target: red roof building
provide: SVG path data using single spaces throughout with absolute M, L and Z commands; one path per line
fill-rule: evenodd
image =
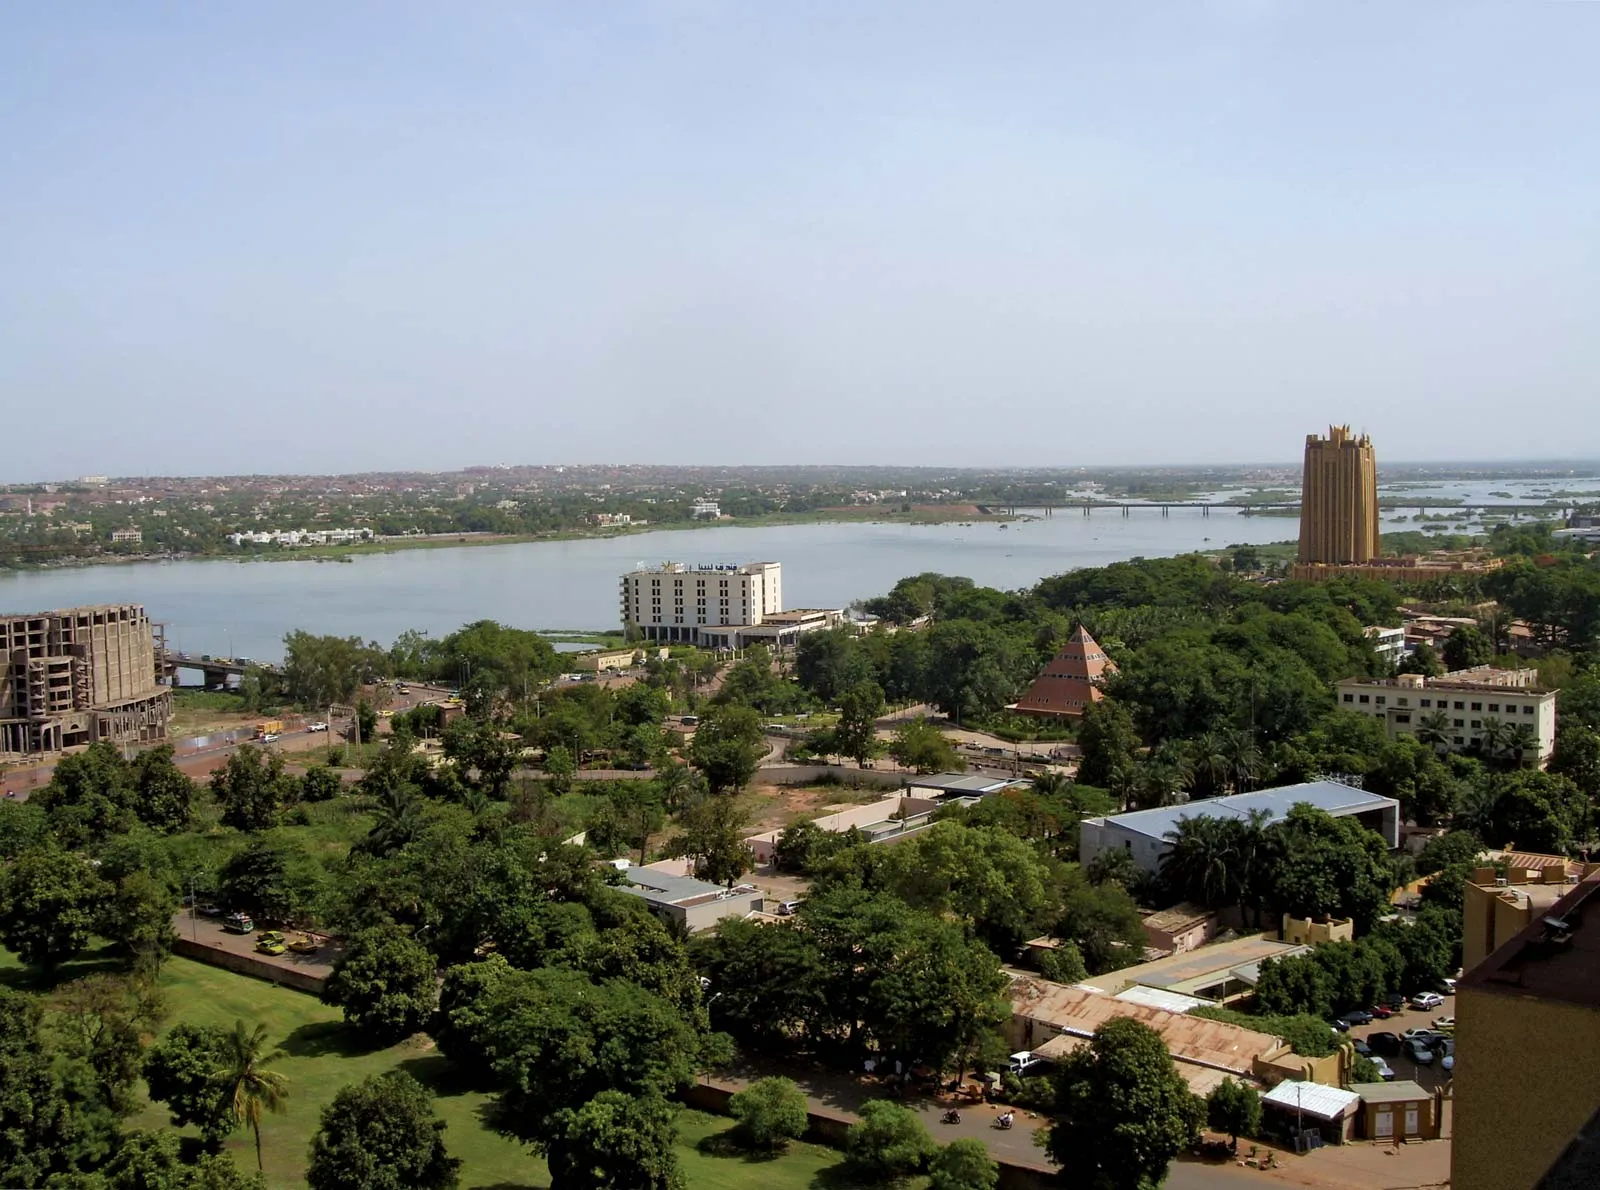
M 1117 672 L 1115 664 L 1105 655 L 1096 641 L 1080 624 L 1073 632 L 1064 648 L 1057 654 L 1019 700 L 1015 708 L 1018 712 L 1046 717 L 1059 716 L 1080 717 L 1091 704 L 1105 697 L 1101 688 L 1104 678 Z

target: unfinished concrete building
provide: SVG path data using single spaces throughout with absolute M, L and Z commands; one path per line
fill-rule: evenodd
M 0 760 L 36 756 L 102 740 L 114 743 L 154 743 L 166 739 L 172 693 L 160 683 L 158 675 L 159 626 L 151 623 L 141 605 L 83 607 L 32 614 L 0 616 Z

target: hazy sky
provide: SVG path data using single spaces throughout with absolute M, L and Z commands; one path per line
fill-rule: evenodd
M 0 7 L 0 480 L 112 474 L 431 468 L 502 462 L 877 462 L 984 465 L 1293 460 L 1307 431 L 1345 420 L 1374 434 L 1381 460 L 1600 456 L 1600 3 L 936 2 L 823 2 L 109 3 L 73 1 Z

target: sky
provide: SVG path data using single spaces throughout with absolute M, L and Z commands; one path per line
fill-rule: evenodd
M 667 1 L 75 3 L 0 5 L 0 481 L 139 474 L 304 473 L 522 463 L 868 463 L 1003 466 L 1294 461 L 1308 432 L 1349 422 L 1391 460 L 1600 458 L 1600 3 L 1187 0 L 1140 3 Z

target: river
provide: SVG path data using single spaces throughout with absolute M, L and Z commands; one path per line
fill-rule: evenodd
M 1131 511 L 1101 510 L 1088 517 L 1071 510 L 1001 526 L 991 523 L 914 526 L 863 522 L 751 527 L 727 526 L 564 541 L 410 550 L 356 556 L 347 562 L 191 560 L 0 574 L 0 610 L 21 612 L 98 603 L 142 602 L 153 618 L 166 624 L 169 645 L 192 652 L 277 660 L 285 633 L 295 628 L 389 642 L 406 629 L 421 629 L 438 636 L 479 618 L 535 629 L 618 627 L 619 575 L 641 563 L 780 561 L 786 607 L 836 607 L 886 591 L 901 577 L 927 571 L 966 576 L 981 584 L 1015 590 L 1066 570 L 1143 556 L 1162 556 L 1241 543 L 1264 544 L 1298 537 L 1295 517 L 1243 517 L 1229 510 L 1172 509 L 1167 517 L 1154 507 Z M 1505 482 L 1437 486 L 1438 493 L 1482 501 L 1491 489 L 1515 493 L 1520 500 L 1561 485 Z M 1415 526 L 1389 523 L 1386 515 L 1385 531 Z

